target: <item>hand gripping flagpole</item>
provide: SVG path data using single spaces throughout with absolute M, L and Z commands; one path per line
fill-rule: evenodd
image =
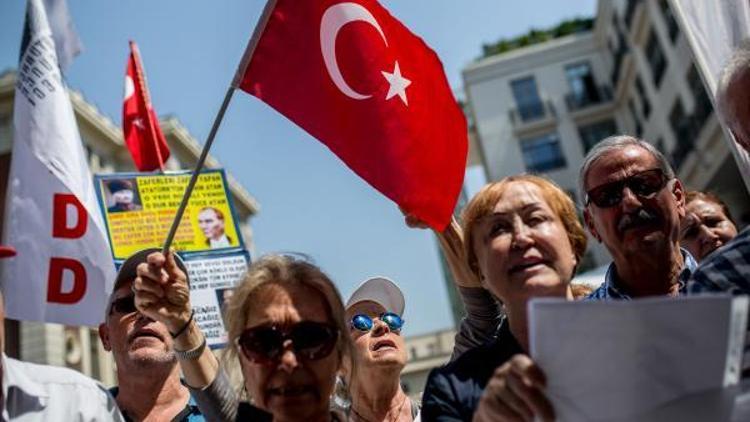
M 238 87 L 242 80 L 253 53 L 264 30 L 273 9 L 277 0 L 269 0 L 266 4 L 257 24 L 253 34 L 247 46 L 232 82 L 227 91 L 221 106 L 214 121 L 200 156 L 197 162 L 185 191 L 182 199 L 163 246 L 162 253 L 166 254 L 169 250 L 177 231 L 182 217 L 189 201 L 190 197 L 206 159 L 217 132 L 236 87 Z

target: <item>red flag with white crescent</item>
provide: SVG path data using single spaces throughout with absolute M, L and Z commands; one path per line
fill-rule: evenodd
M 442 230 L 449 222 L 462 186 L 468 142 L 466 122 L 446 80 L 440 60 L 430 48 L 377 2 L 372 0 L 341 1 L 337 0 L 300 1 L 296 0 L 278 0 L 269 4 L 243 59 L 235 81 L 236 86 L 266 102 L 326 145 L 354 171 L 379 191 L 435 229 Z
M 164 164 L 171 154 L 159 124 L 157 116 L 152 106 L 145 79 L 145 75 L 142 69 L 138 48 L 134 41 L 130 41 L 130 51 L 125 79 L 123 112 L 123 127 L 125 142 L 130 152 L 134 162 L 139 171 L 152 171 L 158 169 L 164 170 Z

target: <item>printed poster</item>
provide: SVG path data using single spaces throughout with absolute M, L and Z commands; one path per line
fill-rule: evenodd
M 249 257 L 247 252 L 242 251 L 229 254 L 209 254 L 202 256 L 192 255 L 185 260 L 190 281 L 191 297 L 195 320 L 206 337 L 207 345 L 212 348 L 223 347 L 227 342 L 226 326 L 224 317 L 227 304 L 234 292 L 234 288 L 239 283 L 249 264 Z
M 134 253 L 145 248 L 162 247 L 192 173 L 186 171 L 166 174 L 120 173 L 95 176 L 95 184 L 101 208 L 104 216 L 112 253 L 115 261 L 122 261 Z M 227 185 L 224 171 L 219 168 L 201 172 L 174 239 L 173 246 L 180 254 L 186 253 L 238 249 L 244 248 Z

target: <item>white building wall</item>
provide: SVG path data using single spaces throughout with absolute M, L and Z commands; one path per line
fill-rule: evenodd
M 692 66 L 692 55 L 685 37 L 679 32 L 674 41 L 670 37 L 667 19 L 659 0 L 599 0 L 597 7 L 594 30 L 569 36 L 479 60 L 463 69 L 463 77 L 468 103 L 467 109 L 472 113 L 488 174 L 492 180 L 526 171 L 520 141 L 528 137 L 556 131 L 559 136 L 561 149 L 566 161 L 565 167 L 543 173 L 568 191 L 575 191 L 580 205 L 582 195 L 577 186 L 578 171 L 584 156 L 584 149 L 577 129 L 582 125 L 609 119 L 614 120 L 620 133 L 639 136 L 656 145 L 669 158 L 674 158 L 680 144 L 694 144 L 683 158 L 678 157 L 674 167 L 687 189 L 714 191 L 725 200 L 741 225 L 750 219 L 750 198 L 741 183 L 733 182 L 736 166 L 727 147 L 716 117 L 711 113 L 702 127 L 687 139 L 678 139 L 670 121 L 670 114 L 678 98 L 682 104 L 686 116 L 692 116 L 696 108 L 696 98 L 690 87 L 687 76 Z M 609 86 L 613 95 L 611 101 L 577 110 L 569 110 L 564 97 L 571 91 L 565 72 L 565 65 L 589 61 L 596 84 Z M 555 116 L 526 124 L 515 123 L 508 113 L 517 106 L 509 83 L 524 76 L 534 76 L 541 101 L 552 105 Z M 652 31 L 656 35 L 666 60 L 666 69 L 659 85 L 655 84 L 646 49 Z M 600 244 L 589 238 L 589 250 L 598 265 L 609 262 L 609 255 Z M 637 77 L 641 80 L 651 112 L 646 116 L 636 84 Z M 616 57 L 621 37 L 628 49 L 618 64 Z M 626 22 L 626 11 L 630 8 L 633 12 L 631 22 Z M 621 74 L 613 86 L 615 64 Z
M 574 193 L 579 203 L 583 198 L 577 186 L 578 170 L 584 158 L 584 148 L 577 133 L 579 125 L 613 118 L 619 129 L 623 131 L 623 118 L 616 115 L 613 108 L 591 107 L 589 111 L 578 110 L 571 113 L 564 97 L 572 91 L 565 73 L 566 66 L 585 62 L 589 63 L 597 85 L 608 85 L 608 75 L 602 53 L 592 32 L 581 35 L 574 35 L 483 60 L 464 70 L 464 79 L 471 110 L 474 114 L 479 141 L 484 149 L 488 172 L 493 181 L 510 175 L 526 172 L 521 143 L 524 139 L 553 132 L 557 133 L 560 140 L 560 147 L 566 162 L 564 167 L 551 170 L 543 173 L 569 192 Z M 517 105 L 511 89 L 511 81 L 533 75 L 541 101 L 551 105 L 550 115 L 536 122 L 521 124 L 513 121 L 510 115 Z M 601 265 L 609 261 L 609 255 L 602 246 L 592 241 L 589 250 L 595 265 Z

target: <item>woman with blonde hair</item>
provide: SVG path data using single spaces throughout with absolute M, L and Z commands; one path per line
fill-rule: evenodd
M 257 415 L 255 407 L 271 414 L 274 421 L 304 421 L 308 422 L 341 421 L 347 419 L 342 414 L 331 410 L 330 400 L 337 375 L 351 355 L 351 347 L 342 299 L 330 278 L 316 266 L 298 257 L 270 255 L 255 262 L 235 291 L 226 314 L 231 355 L 238 357 L 244 378 L 244 386 L 253 404 L 241 403 L 238 412 L 238 420 L 246 420 Z
M 226 312 L 229 347 L 225 358 L 227 363 L 238 362 L 244 379 L 244 388 L 251 402 L 238 402 L 238 395 L 225 379 L 217 376 L 219 363 L 211 353 L 206 353 L 205 339 L 198 329 L 182 334 L 182 330 L 173 336 L 186 335 L 198 346 L 193 350 L 181 352 L 180 363 L 187 385 L 211 387 L 194 392 L 199 408 L 209 409 L 223 420 L 331 422 L 347 420 L 346 416 L 332 409 L 330 402 L 337 374 L 346 366 L 350 366 L 351 344 L 341 298 L 331 279 L 316 266 L 300 256 L 268 255 L 253 263 L 235 290 Z M 155 260 L 139 265 L 136 283 L 136 306 L 159 309 L 150 313 L 156 320 L 188 319 L 187 327 L 194 319 L 189 297 L 189 280 L 182 270 L 174 266 L 168 271 Z
M 468 351 L 445 367 L 433 370 L 428 380 L 423 399 L 422 418 L 426 420 L 452 421 L 459 420 L 526 420 L 536 415 L 546 420 L 555 417 L 551 405 L 541 392 L 544 385 L 543 375 L 528 357 L 528 328 L 526 305 L 532 297 L 560 297 L 573 300 L 570 282 L 585 251 L 587 240 L 573 202 L 565 192 L 547 178 L 531 175 L 517 175 L 485 186 L 467 205 L 462 214 L 462 225 L 465 265 L 489 292 L 503 305 L 506 315 L 493 339 Z

